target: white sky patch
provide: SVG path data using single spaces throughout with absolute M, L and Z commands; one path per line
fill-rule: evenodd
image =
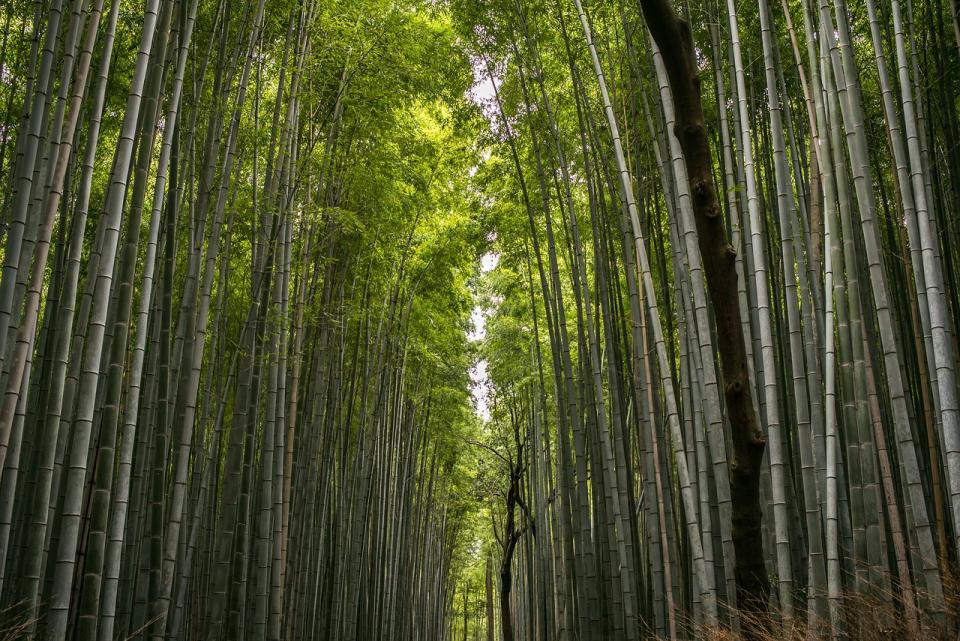
M 472 328 L 467 334 L 468 341 L 477 342 L 483 340 L 486 334 L 486 320 L 490 313 L 483 307 L 478 305 L 473 308 L 471 314 Z
M 497 88 L 502 85 L 503 75 L 500 69 L 494 66 L 492 80 L 485 61 L 481 56 L 471 56 L 471 62 L 474 80 L 472 86 L 466 91 L 466 97 L 479 108 L 488 121 L 491 132 L 495 134 L 502 128 L 496 97 Z
M 499 253 L 490 251 L 485 254 L 481 257 L 481 271 L 484 273 L 488 273 L 497 267 L 499 263 L 500 257 Z
M 471 382 L 471 394 L 475 411 L 483 422 L 488 422 L 491 417 L 489 409 L 492 384 L 489 378 L 488 363 L 486 359 L 479 359 L 469 371 Z M 471 342 L 478 342 L 484 340 L 486 336 L 486 322 L 495 309 L 478 303 L 474 307 L 471 314 L 473 328 L 468 332 L 467 337 Z M 499 262 L 500 256 L 497 252 L 489 251 L 481 256 L 480 265 L 481 272 L 485 274 L 496 268 Z M 496 299 L 492 303 L 497 304 Z
M 471 62 L 474 81 L 471 87 L 466 93 L 466 97 L 479 108 L 487 120 L 491 132 L 496 135 L 501 126 L 496 98 L 497 87 L 502 83 L 503 73 L 495 66 L 490 74 L 485 59 L 480 56 L 471 56 Z M 469 370 L 471 394 L 475 412 L 483 423 L 491 421 L 490 401 L 493 390 L 486 359 L 479 359 Z M 494 312 L 498 301 L 492 300 L 493 308 L 482 304 L 478 301 L 471 313 L 472 327 L 466 336 L 470 342 L 484 341 L 486 334 L 486 321 Z M 496 268 L 499 262 L 500 256 L 496 251 L 488 251 L 480 257 L 480 272 L 485 274 Z M 487 240 L 492 244 L 496 239 L 495 233 L 491 233 Z M 484 161 L 489 157 L 489 151 L 485 151 Z
M 482 108 L 487 107 L 496 108 L 493 104 L 495 101 L 495 89 L 494 85 L 486 71 L 483 61 L 478 58 L 473 58 L 472 63 L 474 79 L 474 83 L 468 91 L 468 96 L 472 102 Z

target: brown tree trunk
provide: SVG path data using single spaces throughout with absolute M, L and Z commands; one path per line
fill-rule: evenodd
M 500 578 L 501 588 L 500 592 L 502 637 L 503 641 L 514 641 L 514 634 L 510 606 L 510 594 L 512 587 L 512 559 L 518 543 L 524 531 L 516 529 L 515 520 L 516 507 L 519 497 L 519 484 L 522 471 L 519 461 L 515 468 L 511 470 L 511 482 L 507 497 L 506 522 L 504 532 L 504 546 L 500 569 Z M 518 456 L 518 461 L 523 457 Z
M 501 609 L 501 619 L 502 637 L 503 641 L 514 641 L 514 636 L 511 617 L 510 606 L 510 595 L 512 584 L 512 574 L 509 562 L 505 559 L 501 566 L 500 571 L 501 589 L 500 593 Z
M 713 180 L 711 156 L 700 95 L 700 82 L 689 24 L 677 16 L 668 0 L 640 0 L 648 27 L 663 56 L 676 109 L 675 133 L 680 143 L 691 187 L 699 246 L 716 321 L 727 414 L 731 426 L 734 448 L 730 479 L 733 508 L 732 523 L 736 562 L 735 570 L 740 608 L 746 615 L 745 622 L 762 624 L 766 614 L 769 583 L 765 570 L 761 526 L 762 514 L 759 495 L 760 467 L 766 440 L 757 419 L 749 386 L 746 353 L 737 296 L 737 278 L 735 268 L 735 251 L 728 241 Z
M 488 557 L 486 565 L 486 641 L 494 641 L 495 637 L 494 608 L 493 589 L 492 560 Z

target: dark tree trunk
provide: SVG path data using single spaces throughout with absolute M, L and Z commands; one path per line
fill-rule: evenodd
M 732 430 L 734 457 L 731 463 L 730 478 L 733 512 L 732 518 L 739 605 L 748 623 L 762 621 L 766 615 L 769 583 L 765 570 L 761 524 L 762 514 L 759 496 L 760 467 L 766 440 L 757 419 L 749 386 L 746 352 L 737 297 L 737 277 L 735 269 L 735 250 L 728 241 L 713 180 L 711 155 L 700 95 L 700 82 L 689 24 L 678 17 L 667 0 L 640 0 L 648 27 L 663 56 L 676 109 L 676 135 L 680 143 L 691 187 L 699 246 L 705 268 L 707 284 L 715 315 L 727 413 Z
M 506 514 L 503 543 L 503 552 L 500 568 L 500 588 L 502 641 L 514 641 L 514 633 L 510 605 L 510 593 L 512 589 L 512 560 L 517 546 L 527 527 L 517 528 L 516 523 L 516 510 L 518 505 L 525 510 L 525 504 L 520 495 L 521 490 L 520 483 L 525 470 L 521 462 L 523 458 L 523 448 L 520 444 L 519 433 L 515 432 L 518 454 L 516 463 L 511 463 L 510 478 L 510 484 L 506 499 Z
M 510 607 L 510 595 L 512 584 L 512 574 L 509 561 L 505 558 L 500 570 L 501 590 L 500 594 L 501 608 L 501 624 L 503 641 L 514 641 L 514 637 Z
M 492 571 L 492 560 L 488 556 L 486 564 L 486 579 L 485 583 L 486 599 L 486 641 L 494 641 L 495 637 L 494 620 L 493 582 Z

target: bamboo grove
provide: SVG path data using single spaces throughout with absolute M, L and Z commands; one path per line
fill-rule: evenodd
M 651 638 L 956 638 L 960 603 L 960 405 L 958 399 L 960 147 L 960 22 L 952 0 L 250 0 L 0 0 L 0 391 L 0 634 L 9 639 L 230 639 L 628 641 Z
M 457 113 L 470 80 L 468 60 L 454 46 L 449 23 L 425 11 L 349 3 L 54 0 L 3 3 L 4 135 L 0 157 L 4 175 L 3 377 L 0 575 L 7 638 L 86 639 L 441 638 L 463 503 L 454 440 L 470 423 L 465 327 L 477 237 L 463 195 L 473 149 L 469 112 Z
M 460 638 L 565 639 L 713 638 L 719 628 L 751 638 L 951 638 L 956 634 L 958 537 L 957 484 L 957 203 L 956 88 L 960 32 L 955 3 L 865 0 L 627 2 L 503 0 L 492 4 L 459 3 L 458 20 L 487 93 L 486 112 L 498 151 L 477 178 L 489 193 L 499 266 L 484 277 L 489 318 L 482 354 L 490 361 L 488 462 L 501 471 L 485 492 L 495 539 L 459 582 Z

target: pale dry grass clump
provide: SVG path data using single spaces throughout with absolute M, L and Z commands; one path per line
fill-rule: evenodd
M 885 590 L 875 589 L 869 592 L 849 591 L 841 595 L 841 601 L 838 607 L 838 630 L 831 630 L 829 619 L 808 618 L 804 610 L 791 619 L 786 619 L 781 612 L 771 611 L 770 616 L 763 619 L 740 612 L 739 617 L 741 628 L 738 633 L 726 627 L 709 627 L 689 621 L 678 621 L 678 636 L 682 639 L 702 639 L 706 641 L 810 641 L 833 640 L 852 641 L 956 641 L 960 635 L 960 583 L 951 576 L 943 578 L 944 596 L 939 601 L 922 592 L 913 594 L 914 607 L 905 607 L 903 593 L 894 587 Z
M 42 620 L 42 615 L 32 619 L 28 617 L 26 601 L 22 601 L 14 604 L 0 611 L 0 641 L 25 641 L 40 638 L 37 634 L 33 624 Z M 139 628 L 129 633 L 122 641 L 131 641 L 139 636 L 159 619 L 158 615 L 150 619 Z
M 17 641 L 28 639 L 33 621 L 25 615 L 27 609 L 26 605 L 26 601 L 15 603 L 0 611 L 0 641 Z

